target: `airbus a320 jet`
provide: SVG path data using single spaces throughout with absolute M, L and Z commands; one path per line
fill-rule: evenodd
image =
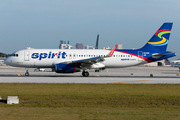
M 152 37 L 142 48 L 138 49 L 116 49 L 117 45 L 111 50 L 109 49 L 95 49 L 91 50 L 87 49 L 36 49 L 26 49 L 15 52 L 12 55 L 5 59 L 4 63 L 8 65 L 17 67 L 36 68 L 50 68 L 55 69 L 56 73 L 73 73 L 82 71 L 82 75 L 86 77 L 90 76 L 89 75 L 88 69 L 94 69 L 99 70 L 97 69 L 112 68 L 118 68 L 134 66 L 153 62 L 168 58 L 175 56 L 175 53 L 170 51 L 166 51 L 167 46 L 168 44 L 172 26 L 173 23 L 164 23 L 159 29 Z M 28 76 L 30 72 L 26 71 L 25 75 Z

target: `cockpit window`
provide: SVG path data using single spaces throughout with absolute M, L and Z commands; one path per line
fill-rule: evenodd
M 14 54 L 9 55 L 11 56 L 18 57 L 18 54 L 12 53 Z

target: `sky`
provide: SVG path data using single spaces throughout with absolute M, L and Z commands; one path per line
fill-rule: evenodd
M 24 49 L 28 47 L 44 49 L 57 49 L 59 46 L 60 40 L 69 40 L 71 44 L 74 48 L 76 43 L 83 43 L 84 45 L 88 45 L 95 46 L 97 34 L 100 34 L 99 41 L 99 48 L 110 46 L 111 48 L 115 46 L 115 44 L 123 44 L 123 49 L 140 48 L 146 44 L 147 42 L 159 28 L 164 22 L 173 22 L 173 26 L 167 50 L 172 51 L 177 53 L 177 57 L 180 58 L 180 42 L 179 38 L 180 28 L 180 0 L 0 0 L 0 52 L 9 54 L 14 52 L 18 50 Z

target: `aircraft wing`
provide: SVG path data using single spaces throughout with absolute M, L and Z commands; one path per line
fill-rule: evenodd
M 114 53 L 114 52 L 117 47 L 117 45 L 115 45 L 115 47 L 105 56 L 100 56 L 91 58 L 78 60 L 74 61 L 68 61 L 63 63 L 70 64 L 72 64 L 76 66 L 90 65 L 100 62 L 104 61 L 104 57 L 105 58 L 111 57 Z

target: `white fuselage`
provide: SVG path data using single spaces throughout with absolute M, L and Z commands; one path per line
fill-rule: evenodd
M 37 68 L 41 67 L 46 68 L 54 68 L 56 64 L 64 62 L 70 62 L 80 60 L 87 59 L 99 56 L 103 56 L 107 55 L 110 51 L 111 50 L 103 50 L 97 49 L 99 50 L 75 49 L 31 49 L 27 49 L 25 50 L 21 50 L 14 53 L 15 54 L 9 57 L 5 60 L 5 63 L 12 66 L 21 67 Z M 106 60 L 100 63 L 106 67 L 107 68 L 112 68 L 125 67 L 137 65 L 146 63 L 146 61 L 136 56 L 115 51 L 112 57 L 107 58 L 103 58 Z

